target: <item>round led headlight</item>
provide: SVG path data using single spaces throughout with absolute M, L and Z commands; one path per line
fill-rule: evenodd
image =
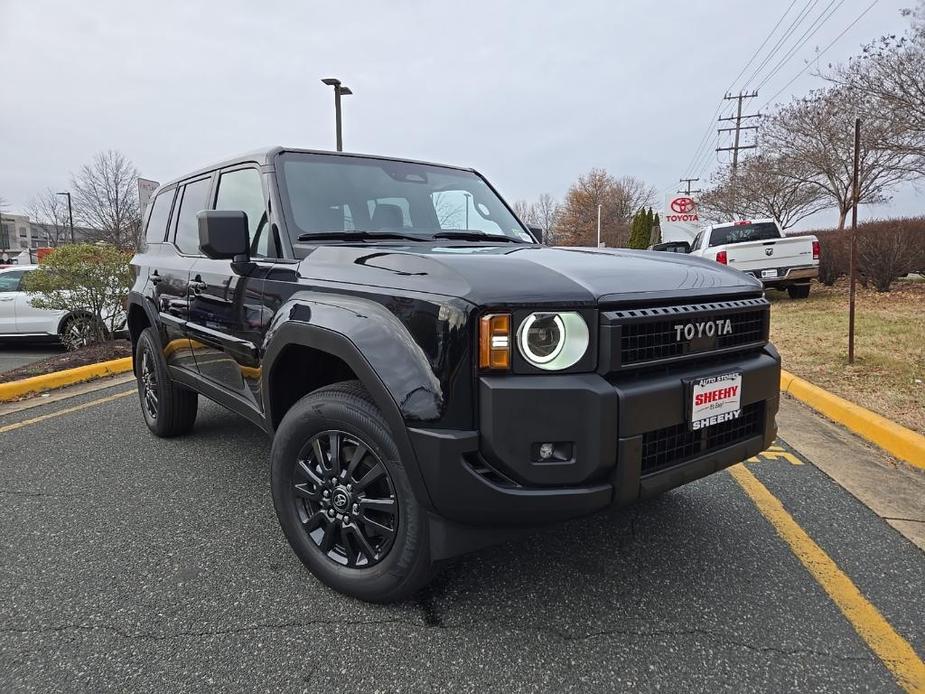
M 521 324 L 518 331 L 518 344 L 520 352 L 529 363 L 538 368 L 551 371 L 569 368 L 578 362 L 586 352 L 589 342 L 589 333 L 587 325 L 581 315 L 576 312 L 536 312 L 527 316 Z

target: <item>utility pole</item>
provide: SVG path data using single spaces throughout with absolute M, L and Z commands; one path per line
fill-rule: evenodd
M 734 121 L 735 125 L 731 127 L 717 129 L 717 133 L 728 132 L 734 132 L 733 145 L 730 147 L 717 147 L 716 151 L 733 151 L 732 166 L 732 171 L 737 169 L 739 150 L 752 149 L 758 147 L 755 143 L 744 145 L 740 144 L 740 131 L 745 130 L 757 130 L 758 126 L 742 125 L 743 119 L 758 118 L 762 114 L 751 114 L 743 115 L 742 110 L 743 100 L 757 97 L 758 93 L 756 90 L 750 93 L 741 92 L 737 95 L 733 95 L 728 93 L 724 96 L 724 100 L 737 100 L 736 115 L 717 119 L 720 121 Z
M 852 218 L 850 252 L 849 322 L 848 351 L 848 364 L 854 364 L 855 309 L 856 277 L 856 258 L 857 248 L 856 239 L 857 213 L 859 193 L 860 140 L 861 121 L 859 117 L 855 120 L 853 175 L 852 200 Z
M 694 190 L 691 189 L 691 183 L 699 182 L 700 178 L 683 178 L 678 180 L 679 182 L 686 185 L 686 190 L 678 190 L 678 193 L 684 193 L 689 196 L 693 194 L 698 194 L 702 192 L 700 189 Z
M 74 244 L 75 240 L 72 211 L 71 194 L 70 192 L 61 192 L 56 195 L 62 196 L 66 196 L 68 204 L 69 223 L 71 243 Z
M 321 80 L 326 85 L 333 87 L 334 91 L 335 105 L 336 135 L 336 151 L 343 151 L 342 134 L 341 99 L 341 96 L 353 94 L 349 87 L 343 86 L 340 80 L 336 78 L 326 78 Z

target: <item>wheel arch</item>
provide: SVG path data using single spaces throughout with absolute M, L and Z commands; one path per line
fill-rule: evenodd
M 303 387 L 295 390 L 302 395 L 340 380 L 357 380 L 363 385 L 382 414 L 392 433 L 419 501 L 431 506 L 419 469 L 403 415 L 398 403 L 379 374 L 348 335 L 328 328 L 299 321 L 288 321 L 274 327 L 264 356 L 261 379 L 261 387 L 267 427 L 274 432 L 290 406 L 299 398 L 292 398 L 292 392 L 282 393 L 277 389 L 287 364 L 287 354 L 294 354 L 292 350 L 307 349 L 309 354 L 322 355 L 327 361 L 321 367 L 339 364 L 327 377 L 303 383 Z

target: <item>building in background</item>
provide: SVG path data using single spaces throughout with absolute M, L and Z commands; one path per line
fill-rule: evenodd
M 28 215 L 9 214 L 5 212 L 0 215 L 0 264 L 15 263 L 24 250 L 34 259 L 36 249 L 50 247 L 70 242 L 70 229 L 57 229 L 58 244 L 54 243 L 56 235 L 49 225 L 33 222 Z M 86 238 L 87 229 L 75 226 L 74 233 L 75 241 L 80 242 Z

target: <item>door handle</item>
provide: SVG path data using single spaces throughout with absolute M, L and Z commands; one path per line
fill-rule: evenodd
M 0 301 L 5 302 L 15 301 L 15 297 L 4 297 L 0 296 Z
M 149 277 L 150 282 L 154 285 L 156 285 L 161 282 L 163 278 L 159 276 L 158 270 L 154 270 Z

